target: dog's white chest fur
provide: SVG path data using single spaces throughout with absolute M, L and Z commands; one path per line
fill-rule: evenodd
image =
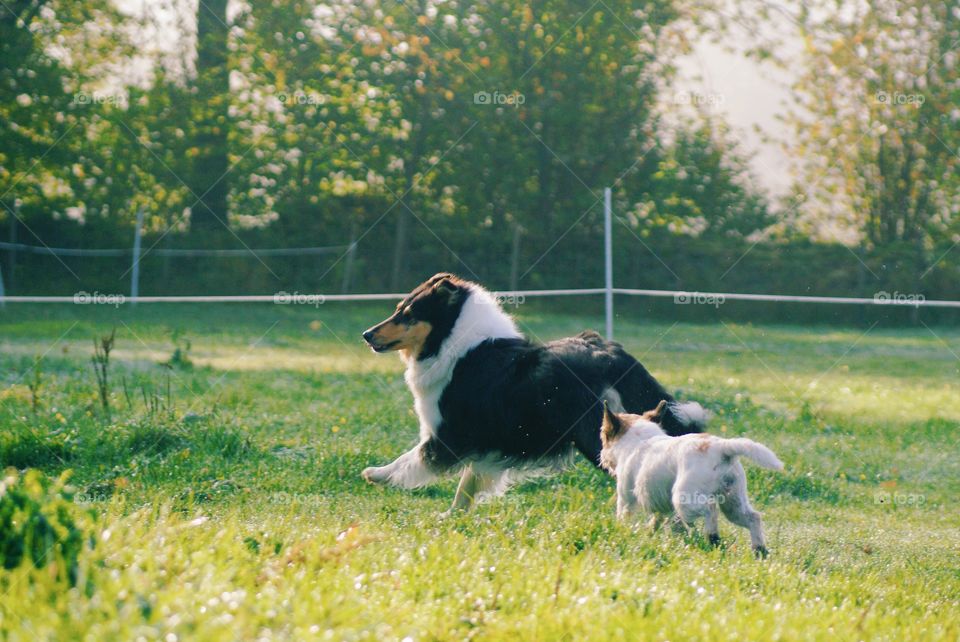
M 451 381 L 456 364 L 465 354 L 485 340 L 500 338 L 518 338 L 522 336 L 511 317 L 501 310 L 493 296 L 488 291 L 472 287 L 449 336 L 444 340 L 437 355 L 422 361 L 408 357 L 405 379 L 414 396 L 414 404 L 420 423 L 420 438 L 423 442 L 436 434 L 442 420 L 439 403 L 444 390 Z

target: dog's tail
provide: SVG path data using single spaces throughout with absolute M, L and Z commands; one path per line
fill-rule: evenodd
M 770 449 L 765 446 L 747 438 L 722 439 L 720 447 L 722 453 L 730 457 L 739 456 L 747 457 L 762 467 L 778 471 L 783 470 L 784 465 Z
M 605 341 L 595 332 L 579 334 L 581 340 L 599 350 L 609 361 L 610 369 L 607 375 L 613 386 L 622 404 L 623 411 L 638 414 L 654 409 L 664 399 L 669 403 L 658 421 L 664 431 L 671 436 L 704 432 L 709 415 L 697 402 L 677 402 L 655 378 L 633 357 L 624 350 L 619 343 Z M 613 409 L 617 408 L 619 402 L 611 404 Z
M 662 427 L 669 435 L 678 435 L 701 432 L 705 430 L 708 417 L 707 411 L 697 402 L 672 402 L 667 404 L 660 421 Z

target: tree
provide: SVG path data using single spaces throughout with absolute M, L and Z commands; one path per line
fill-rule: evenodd
M 722 122 L 704 117 L 701 121 L 689 121 L 668 130 L 665 125 L 659 132 L 660 141 L 655 152 L 649 155 L 654 170 L 643 179 L 632 184 L 636 189 L 633 200 L 626 204 L 631 208 L 629 221 L 642 235 L 658 230 L 681 234 L 726 239 L 745 239 L 766 229 L 774 222 L 766 200 L 755 186 L 745 158 L 739 151 Z
M 195 74 L 190 89 L 190 121 L 183 126 L 191 133 L 192 144 L 187 153 L 191 162 L 187 182 L 195 202 L 191 207 L 191 231 L 207 242 L 223 234 L 228 224 L 228 198 L 231 180 L 229 175 L 230 91 L 230 73 L 228 50 L 227 0 L 204 0 L 198 3 Z
M 0 6 L 0 217 L 7 225 L 9 240 L 37 244 L 54 244 L 57 240 L 51 233 L 57 219 L 64 216 L 83 221 L 84 209 L 76 188 L 85 186 L 91 177 L 84 175 L 78 158 L 90 143 L 87 133 L 97 96 L 87 90 L 127 46 L 121 29 L 125 19 L 108 0 L 79 3 L 56 0 L 12 0 Z M 16 264 L 14 252 L 7 252 L 6 277 L 11 284 Z M 71 279 L 76 275 L 67 267 Z
M 28 208 L 43 201 L 47 207 L 52 203 L 61 204 L 70 191 L 64 183 L 70 175 L 70 160 L 84 129 L 85 107 L 94 97 L 82 91 L 85 83 L 112 58 L 123 42 L 115 28 L 122 18 L 106 0 L 84 3 L 63 2 L 56 0 L 11 0 L 0 9 L 0 141 L 0 198 L 5 206 L 1 213 L 9 216 L 13 198 L 23 201 Z M 68 64 L 50 53 L 56 43 L 61 48 L 73 51 Z
M 960 160 L 955 151 L 960 143 L 960 70 L 955 46 L 960 38 L 960 9 L 947 3 L 929 3 L 918 0 L 878 0 L 867 4 L 837 5 L 829 2 L 810 7 L 799 16 L 806 45 L 806 66 L 795 88 L 799 108 L 792 115 L 797 152 L 806 160 L 796 192 L 806 203 L 797 222 L 801 229 L 819 237 L 879 248 L 909 247 L 921 271 L 941 253 L 932 250 L 948 238 L 960 212 Z

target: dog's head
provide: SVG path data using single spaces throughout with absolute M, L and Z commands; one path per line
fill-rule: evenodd
M 600 433 L 602 446 L 600 463 L 602 467 L 611 472 L 615 472 L 617 458 L 613 446 L 635 426 L 648 427 L 648 432 L 638 428 L 643 433 L 648 433 L 646 437 L 651 437 L 664 434 L 659 424 L 667 405 L 666 400 L 660 402 L 656 408 L 640 415 L 628 413 L 616 413 L 610 410 L 604 401 L 603 419 Z
M 601 442 L 604 449 L 608 448 L 614 441 L 620 437 L 627 428 L 629 419 L 620 415 L 610 410 L 606 402 L 603 403 L 603 419 L 601 429 Z
M 449 335 L 469 294 L 470 284 L 449 273 L 438 273 L 417 287 L 398 304 L 393 314 L 364 332 L 363 338 L 375 352 L 399 351 L 406 356 L 416 359 L 425 359 L 437 353 L 444 338 Z
M 601 440 L 604 447 L 608 446 L 628 431 L 630 427 L 641 421 L 652 423 L 659 425 L 667 405 L 666 401 L 662 400 L 656 408 L 639 415 L 628 413 L 616 413 L 610 410 L 606 403 L 604 403 L 604 413 L 601 431 Z

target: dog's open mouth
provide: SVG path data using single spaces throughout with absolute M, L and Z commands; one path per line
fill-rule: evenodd
M 398 340 L 383 344 L 379 344 L 372 341 L 367 341 L 368 344 L 374 352 L 380 353 L 388 351 L 392 348 L 398 345 L 400 343 Z

